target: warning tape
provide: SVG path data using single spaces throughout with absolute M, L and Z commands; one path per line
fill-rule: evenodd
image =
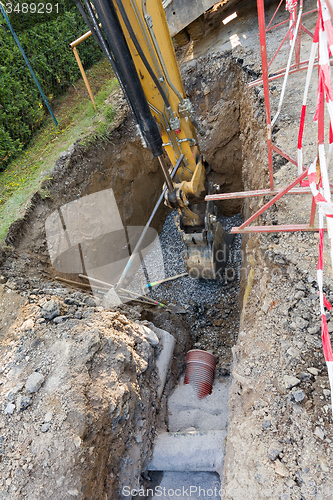
M 319 39 L 319 18 L 318 18 L 314 34 L 313 42 L 311 48 L 309 63 L 307 72 L 306 81 L 303 98 L 300 125 L 298 139 L 298 174 L 300 175 L 303 170 L 303 157 L 302 148 L 304 128 L 306 112 L 306 108 L 309 88 L 315 59 L 316 53 L 318 49 Z M 301 186 L 308 186 L 308 181 L 301 181 Z
M 303 98 L 297 148 L 298 152 L 298 174 L 303 173 L 303 138 L 307 101 L 312 73 L 317 52 L 318 50 L 318 66 L 317 105 L 314 117 L 314 121 L 318 123 L 318 154 L 308 170 L 308 181 L 302 181 L 301 186 L 310 186 L 311 191 L 319 213 L 319 254 L 317 268 L 317 278 L 319 290 L 321 319 L 321 329 L 323 350 L 327 367 L 331 390 L 332 415 L 333 413 L 333 357 L 332 346 L 327 324 L 325 309 L 332 310 L 332 306 L 326 298 L 323 289 L 323 256 L 324 234 L 324 217 L 326 218 L 332 268 L 333 270 L 333 209 L 324 143 L 324 115 L 323 111 L 325 101 L 328 111 L 330 120 L 329 135 L 329 150 L 328 163 L 333 149 L 333 134 L 332 130 L 333 116 L 333 96 L 330 72 L 330 57 L 333 53 L 333 29 L 331 17 L 324 0 L 318 0 L 318 16 L 309 61 Z M 290 12 L 295 9 L 293 0 L 286 0 L 286 8 Z
M 310 188 L 314 199 L 319 209 L 319 254 L 317 268 L 317 278 L 319 289 L 321 317 L 321 326 L 323 350 L 328 371 L 331 390 L 331 404 L 333 401 L 333 355 L 330 337 L 328 330 L 327 321 L 324 307 L 331 311 L 332 306 L 326 298 L 323 292 L 323 255 L 324 233 L 324 216 L 326 216 L 328 224 L 332 222 L 333 214 L 333 207 L 331 202 L 328 202 L 321 192 L 317 188 L 318 179 L 317 170 L 317 163 L 318 159 L 317 157 L 311 165 L 308 171 L 308 176 Z M 319 180 L 319 185 L 321 182 L 321 177 Z
M 289 30 L 290 31 L 289 38 L 290 44 L 291 46 L 293 40 L 296 35 L 296 29 L 291 29 L 293 25 L 294 26 L 295 26 L 296 18 L 297 4 L 297 0 L 286 0 L 286 10 L 290 13 Z

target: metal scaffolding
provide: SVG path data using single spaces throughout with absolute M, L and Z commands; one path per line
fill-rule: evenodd
M 265 26 L 264 0 L 257 0 L 262 71 L 262 78 L 249 83 L 249 87 L 263 85 L 266 116 L 268 164 L 270 188 L 250 191 L 214 194 L 206 196 L 206 201 L 242 198 L 248 198 L 273 195 L 272 199 L 264 205 L 240 226 L 231 228 L 231 233 L 254 233 L 277 232 L 306 231 L 318 231 L 319 227 L 314 227 L 316 206 L 313 198 L 311 208 L 309 224 L 273 225 L 257 226 L 249 225 L 281 198 L 286 195 L 311 194 L 311 189 L 302 182 L 308 176 L 308 169 L 303 165 L 297 177 L 285 187 L 277 189 L 274 185 L 273 166 L 273 151 L 297 166 L 299 162 L 272 142 L 272 129 L 280 111 L 289 74 L 307 70 L 309 66 L 309 60 L 301 61 L 301 37 L 304 33 L 313 38 L 314 34 L 303 25 L 303 17 L 319 10 L 316 9 L 303 13 L 303 0 L 300 1 L 299 8 L 297 14 L 297 2 L 293 3 L 289 10 L 291 18 L 272 26 L 271 25 L 283 1 L 281 0 L 269 24 Z M 268 64 L 267 57 L 266 32 L 267 32 L 289 22 L 288 30 L 270 62 Z M 284 78 L 278 110 L 272 120 L 271 113 L 269 91 L 269 82 L 280 78 Z M 287 66 L 276 71 L 270 76 L 268 70 L 277 55 L 288 38 L 291 46 Z M 323 125 L 324 121 L 323 109 L 318 119 Z M 318 58 L 315 58 L 313 67 L 318 67 Z M 295 53 L 295 64 L 291 64 L 293 53 Z

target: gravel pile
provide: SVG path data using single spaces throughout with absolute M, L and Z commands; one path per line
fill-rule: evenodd
M 233 242 L 228 264 L 228 277 L 235 278 L 225 281 L 200 279 L 196 280 L 186 276 L 170 282 L 155 287 L 150 291 L 149 296 L 164 303 L 173 303 L 182 306 L 186 308 L 189 304 L 198 303 L 207 305 L 219 304 L 222 298 L 230 289 L 230 285 L 235 286 L 239 285 L 239 273 L 241 262 L 241 235 L 236 235 Z M 174 218 L 177 212 L 175 211 L 167 215 L 159 240 L 162 249 L 165 277 L 169 277 L 186 272 L 184 253 L 184 246 L 181 240 L 180 234 L 174 222 Z M 219 219 L 224 229 L 228 232 L 234 226 L 239 226 L 242 222 L 242 216 L 239 214 L 229 218 L 221 216 Z M 144 260 L 149 261 L 150 255 Z

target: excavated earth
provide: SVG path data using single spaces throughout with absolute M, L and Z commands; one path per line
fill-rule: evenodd
M 131 302 L 115 308 L 107 308 L 83 286 L 79 289 L 58 281 L 57 276 L 80 281 L 76 273 L 62 275 L 51 267 L 44 228 L 47 217 L 64 204 L 112 187 L 124 226 L 144 225 L 161 191 L 163 179 L 156 162 L 137 138 L 123 98 L 116 93 L 117 115 L 109 141 L 86 149 L 76 143 L 61 156 L 43 184 L 43 195 L 36 193 L 23 217 L 11 226 L 1 253 L 0 316 L 0 499 L 118 499 L 125 484 L 137 489 L 151 457 L 157 431 L 168 428 L 167 399 L 184 370 L 186 353 L 192 346 L 209 350 L 218 356 L 217 378 L 231 380 L 224 477 L 222 481 L 224 500 L 257 499 L 329 500 L 333 494 L 333 453 L 332 410 L 328 378 L 321 346 L 318 288 L 316 282 L 318 233 L 277 233 L 236 237 L 228 268 L 231 272 L 220 284 L 199 283 L 186 305 L 181 295 L 188 285 L 188 277 L 155 290 L 156 297 L 182 309 L 181 314 Z M 207 14 L 208 31 L 204 39 L 178 51 L 185 87 L 206 134 L 199 144 L 215 171 L 222 192 L 267 188 L 268 176 L 263 97 L 261 89 L 249 89 L 248 82 L 261 74 L 255 10 L 240 10 L 235 24 L 223 26 L 221 21 L 232 12 L 221 8 Z M 273 140 L 293 155 L 297 141 L 297 128 L 304 75 L 299 75 L 289 85 L 283 111 L 273 133 Z M 258 220 L 262 226 L 305 221 L 310 211 L 311 198 L 291 196 L 282 200 Z M 163 328 L 176 338 L 176 347 L 161 401 L 156 397 L 159 383 L 155 360 L 160 347 L 145 331 L 146 326 Z M 263 205 L 265 198 L 225 201 L 218 205 L 220 217 L 228 229 Z M 282 187 L 296 175 L 296 167 L 274 155 L 274 179 Z M 172 216 L 161 206 L 152 224 L 161 234 L 161 242 Z M 333 301 L 332 276 L 326 244 L 324 257 L 326 297 Z M 310 123 L 305 140 L 305 152 L 312 162 L 316 138 Z M 273 110 L 277 107 L 281 80 L 270 87 Z M 277 30 L 269 37 L 269 56 L 282 36 Z M 285 48 L 275 63 L 283 65 L 287 53 Z M 310 15 L 307 26 L 312 29 L 315 21 Z M 327 313 L 329 331 L 333 331 L 332 321 Z

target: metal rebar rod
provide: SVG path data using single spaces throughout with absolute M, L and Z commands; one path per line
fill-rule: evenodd
M 167 278 L 163 279 L 159 281 L 152 282 L 145 285 L 143 286 L 146 288 L 151 288 L 160 284 L 174 280 L 188 275 L 188 273 L 186 272 L 181 274 L 180 274 Z
M 87 280 L 95 282 L 101 285 L 105 286 L 110 289 L 113 285 L 109 283 L 93 278 L 86 275 L 81 274 L 77 275 L 81 278 L 87 279 Z
M 124 289 L 120 289 L 119 292 L 121 294 L 126 294 L 129 296 L 137 297 L 139 299 L 144 300 L 149 304 L 153 305 L 157 305 L 164 308 L 168 307 L 164 304 L 158 301 L 147 296 L 138 294 L 129 290 Z
M 121 286 L 133 262 L 135 256 L 138 251 L 148 229 L 161 203 L 164 198 L 165 193 L 167 188 L 165 187 L 156 204 L 153 210 L 151 215 L 148 220 L 142 233 L 134 249 L 132 254 L 129 259 L 128 263 L 127 263 L 123 272 L 116 286 L 116 288 Z M 179 158 L 170 176 L 172 180 L 178 169 L 180 164 L 184 157 L 183 153 Z
M 67 279 L 57 276 L 55 276 L 54 279 L 61 282 L 75 286 L 77 286 L 85 288 L 90 288 L 92 287 L 88 284 L 82 283 Z
M 138 293 L 134 292 L 133 291 L 121 288 L 120 290 L 119 288 L 119 293 L 125 293 L 132 296 L 143 299 L 155 304 L 156 302 L 155 300 L 147 296 L 144 296 Z
M 149 302 L 145 300 L 143 300 L 133 297 L 131 297 L 127 295 L 122 293 L 123 294 L 120 294 L 123 298 L 128 300 L 129 301 L 133 301 L 141 303 L 152 306 L 155 305 L 157 305 L 167 309 L 167 308 L 168 307 L 163 304 L 159 303 L 156 301 L 155 303 Z
M 171 176 L 170 175 L 164 159 L 163 156 L 158 156 L 158 158 L 163 174 L 165 178 L 168 189 L 172 192 L 174 188 Z
M 260 226 L 248 226 L 241 229 L 238 227 L 233 227 L 230 232 L 231 234 L 254 233 L 266 233 L 275 232 L 273 233 L 282 232 L 289 232 L 302 231 L 317 232 L 319 231 L 319 227 L 310 226 L 309 224 L 292 224 L 290 225 L 282 225 Z M 326 228 L 323 229 L 326 231 Z

